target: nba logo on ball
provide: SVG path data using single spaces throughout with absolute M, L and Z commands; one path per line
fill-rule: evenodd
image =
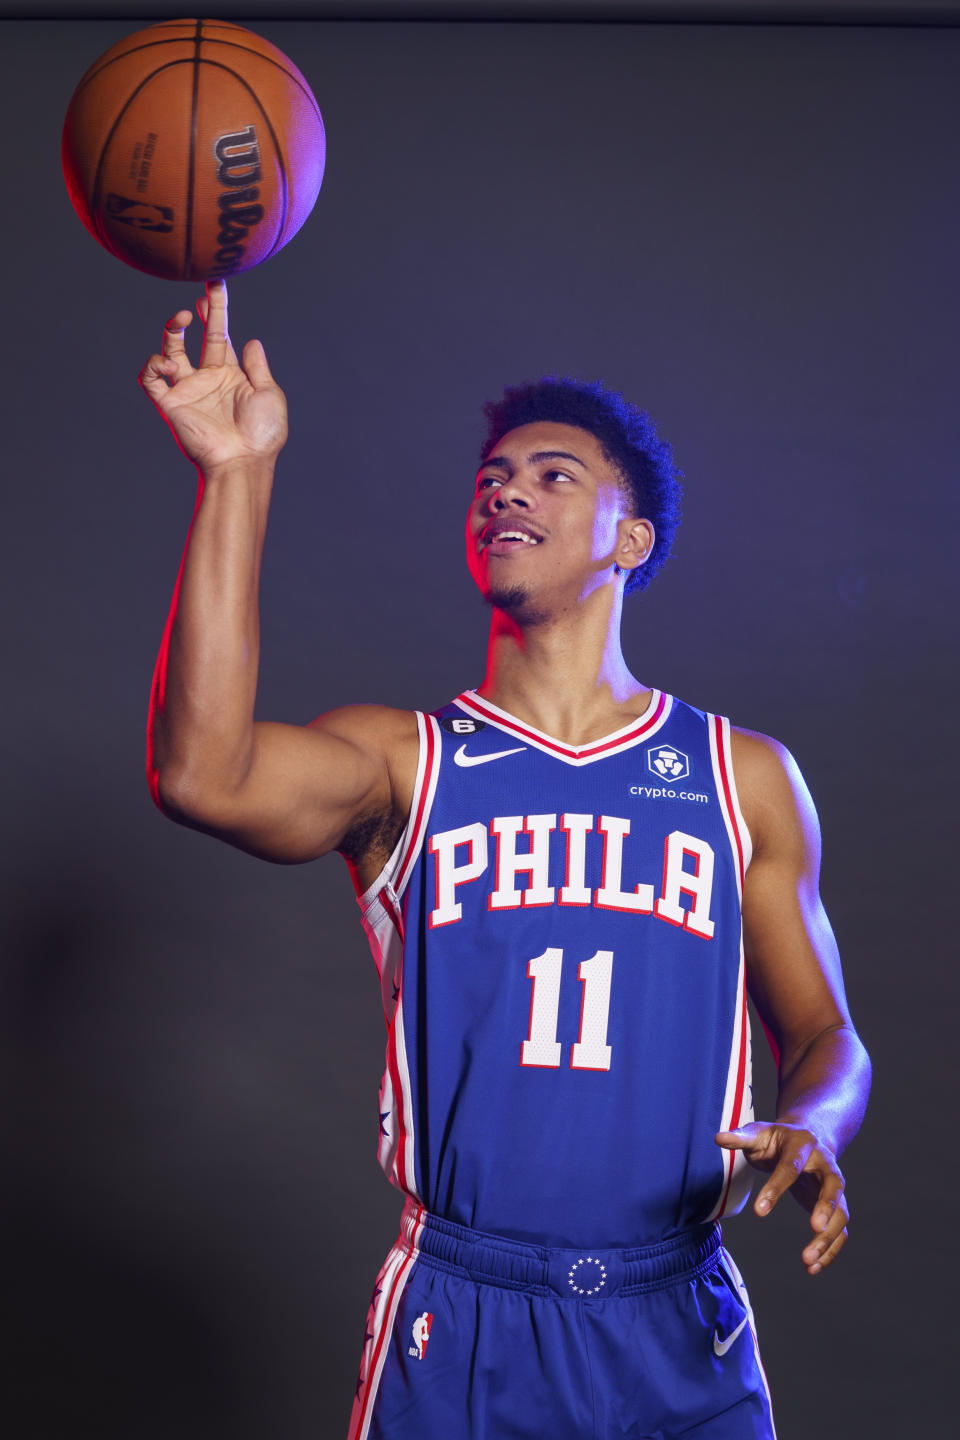
M 415 1320 L 412 1329 L 412 1337 L 413 1343 L 409 1346 L 408 1353 L 412 1358 L 423 1359 L 426 1350 L 434 1315 L 428 1312 L 422 1312 Z
M 674 747 L 665 745 L 647 748 L 647 765 L 649 770 L 660 778 L 673 782 L 687 778 L 690 772 L 688 756 Z

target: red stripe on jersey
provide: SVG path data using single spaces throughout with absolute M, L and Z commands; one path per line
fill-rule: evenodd
M 724 807 L 728 816 L 731 830 L 735 839 L 740 881 L 741 895 L 745 878 L 745 868 L 742 844 L 726 761 L 722 719 L 714 715 L 713 720 L 715 731 L 716 749 L 723 790 Z
M 407 1139 L 404 1120 L 404 1095 L 400 1079 L 397 1055 L 396 1032 L 397 1016 L 401 1014 L 401 1002 L 399 997 L 389 1028 L 387 1047 L 387 1062 L 392 1084 L 394 1100 L 394 1116 L 397 1127 L 397 1148 L 394 1163 L 394 1168 L 399 1188 L 405 1192 L 406 1186 L 406 1153 Z
M 734 801 L 730 770 L 724 739 L 724 726 L 720 716 L 712 716 L 717 764 L 721 785 L 720 802 L 726 818 L 728 831 L 733 837 L 738 871 L 741 900 L 745 879 L 745 866 L 743 844 Z M 726 1130 L 736 1129 L 740 1123 L 745 1087 L 748 1023 L 746 982 L 743 975 L 740 1023 L 741 1029 L 735 1088 L 729 1119 L 721 1127 Z M 738 1152 L 730 1149 L 727 1153 L 727 1175 L 721 1204 L 717 1213 L 718 1218 L 723 1215 L 728 1201 Z
M 728 1130 L 736 1129 L 739 1125 L 745 1086 L 747 1036 L 748 1023 L 746 986 L 744 982 L 741 1010 L 741 1029 L 737 1079 L 732 1108 L 730 1123 L 722 1127 Z M 737 1151 L 731 1150 L 727 1152 L 729 1159 L 729 1168 L 722 1202 L 717 1217 L 723 1216 L 729 1196 L 730 1187 L 732 1182 Z
M 410 1268 L 417 1256 L 416 1243 L 417 1232 L 416 1227 L 423 1212 L 422 1207 L 418 1211 L 410 1253 L 399 1269 L 390 1292 L 384 1314 L 384 1323 L 380 1330 L 367 1374 L 367 1389 L 360 1415 L 357 1430 L 357 1435 L 363 1435 L 368 1418 L 368 1412 L 376 1388 L 370 1385 L 370 1379 L 374 1376 L 385 1341 L 391 1333 L 393 1326 L 391 1312 L 394 1306 L 394 1302 Z
M 398 1181 L 402 1189 L 405 1181 L 406 1144 L 407 1140 L 404 1119 L 404 1096 L 400 1080 L 396 1042 L 396 1018 L 402 1006 L 402 960 L 397 999 L 388 1029 L 387 1061 L 393 1089 L 397 1130 L 397 1149 L 395 1163 Z M 380 896 L 383 907 L 394 926 L 402 943 L 404 935 L 403 916 L 385 889 Z
M 652 715 L 644 715 L 636 727 L 620 735 L 600 743 L 583 748 L 578 748 L 567 746 L 487 708 L 479 698 L 462 696 L 458 698 L 465 706 L 475 710 L 497 726 L 537 744 L 565 758 L 578 760 L 591 757 L 628 744 L 639 738 L 657 722 L 663 712 L 667 699 L 662 693 Z
M 413 825 L 409 832 L 409 842 L 406 854 L 402 857 L 397 873 L 397 879 L 394 888 L 396 893 L 400 893 L 406 880 L 408 872 L 418 851 L 422 833 L 426 803 L 430 791 L 436 763 L 436 741 L 434 728 L 429 719 L 425 717 L 426 733 L 426 757 L 423 776 L 419 794 L 416 798 L 416 807 Z

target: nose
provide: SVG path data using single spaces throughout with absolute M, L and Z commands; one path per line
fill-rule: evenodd
M 532 497 L 516 475 L 492 491 L 490 501 L 490 509 L 492 514 L 499 514 L 511 507 L 530 509 Z

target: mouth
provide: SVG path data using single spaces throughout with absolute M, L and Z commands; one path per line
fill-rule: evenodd
M 541 543 L 542 537 L 525 526 L 501 521 L 491 523 L 481 531 L 478 542 L 478 549 L 496 555 L 515 553 L 535 547 Z

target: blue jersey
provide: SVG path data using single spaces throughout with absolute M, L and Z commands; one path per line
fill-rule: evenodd
M 718 1149 L 712 1136 L 753 1118 L 740 902 L 751 842 L 734 789 L 728 722 L 653 690 L 645 715 L 610 736 L 579 747 L 562 744 L 469 691 L 434 715 L 418 715 L 421 751 L 410 818 L 395 853 L 359 903 L 380 976 L 389 1039 L 380 1102 L 380 1162 L 393 1183 L 440 1218 L 482 1231 L 544 1245 L 575 1244 L 584 1236 L 611 1247 L 650 1244 L 740 1207 L 749 1176 L 741 1154 Z

